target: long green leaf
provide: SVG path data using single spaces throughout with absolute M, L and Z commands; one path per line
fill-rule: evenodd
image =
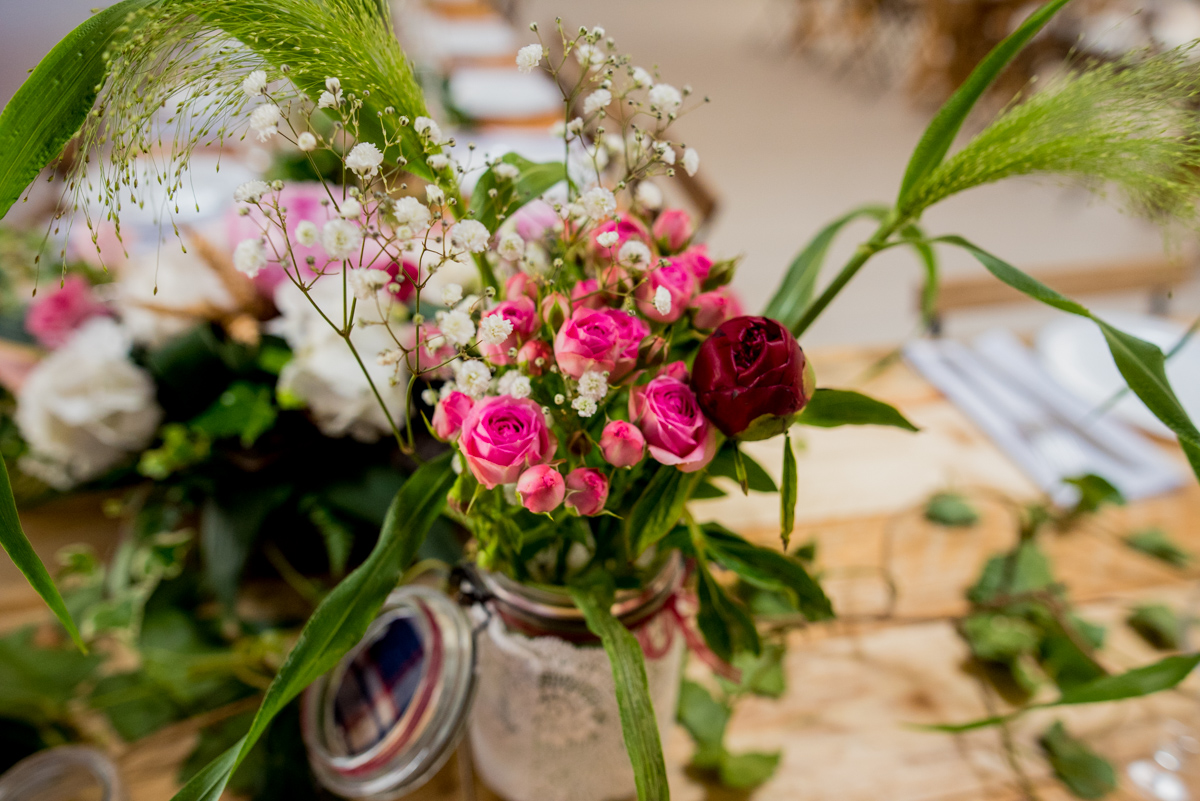
M 499 161 L 519 168 L 519 175 L 513 180 L 499 180 L 490 168 L 481 176 L 472 194 L 470 208 L 475 219 L 485 225 L 490 232 L 495 232 L 503 217 L 510 216 L 522 206 L 541 195 L 556 184 L 564 180 L 564 170 L 562 162 L 534 163 L 515 153 L 507 153 Z
M 712 575 L 705 560 L 700 558 L 697 562 L 697 594 L 699 606 L 697 623 L 708 645 L 717 656 L 726 662 L 732 662 L 735 654 L 747 651 L 756 655 L 761 654 L 761 642 L 752 617 L 746 607 L 739 601 L 729 596 Z
M 1130 389 L 1144 402 L 1148 409 L 1175 433 L 1196 475 L 1200 478 L 1200 433 L 1172 390 L 1165 371 L 1165 356 L 1157 346 L 1119 330 L 1097 317 L 1084 306 L 1064 296 L 990 253 L 957 236 L 947 236 L 932 240 L 961 247 L 973 255 L 990 272 L 1006 284 L 1039 301 L 1072 314 L 1090 319 L 1100 327 L 1117 367 Z
M 796 424 L 827 428 L 849 425 L 879 425 L 895 427 L 914 432 L 920 430 L 891 405 L 854 391 L 823 388 L 818 388 L 796 420 Z
M 718 524 L 708 523 L 701 527 L 707 553 L 722 566 L 736 573 L 747 582 L 761 588 L 784 593 L 791 596 L 802 613 L 811 620 L 824 620 L 834 617 L 832 604 L 817 581 L 813 579 L 799 559 L 752 543 Z
M 686 503 L 704 473 L 700 471 L 686 474 L 672 467 L 660 466 L 634 505 L 628 522 L 630 537 L 639 555 L 671 531 L 681 517 Z
M 79 129 L 91 110 L 107 71 L 104 54 L 110 42 L 118 35 L 131 13 L 158 0 L 124 0 L 92 16 L 60 41 L 37 66 L 0 113 L 0 218 L 4 217 L 11 206 L 42 169 L 60 154 L 63 147 Z
M 451 453 L 419 467 L 398 491 L 389 509 L 379 539 L 367 560 L 338 585 L 321 603 L 306 624 L 293 648 L 270 686 L 245 738 L 235 752 L 227 752 L 188 782 L 172 801 L 217 801 L 231 774 L 244 759 L 278 713 L 314 680 L 332 668 L 342 656 L 360 640 L 413 557 L 430 526 L 440 513 L 455 477 L 450 466 Z
M 1049 21 L 1069 0 L 1051 0 L 1032 14 L 1012 33 L 998 44 L 972 72 L 968 78 L 940 109 L 927 128 L 910 158 L 900 189 L 897 208 L 902 209 L 915 187 L 934 169 L 941 164 L 965 120 L 979 99 L 1016 55 Z
M 788 548 L 790 537 L 793 531 L 795 522 L 795 512 L 798 490 L 798 481 L 796 460 L 789 434 L 785 433 L 784 450 L 782 469 L 781 509 L 781 537 L 784 550 Z
M 18 568 L 58 618 L 80 650 L 87 650 L 59 592 L 52 579 L 24 533 L 21 526 L 9 477 L 4 461 L 0 458 L 0 544 Z
M 793 260 L 787 272 L 764 310 L 762 315 L 775 319 L 790 329 L 798 322 L 811 301 L 815 290 L 816 282 L 830 246 L 837 234 L 849 223 L 863 217 L 881 220 L 891 211 L 886 207 L 877 205 L 867 205 L 853 210 L 834 221 L 821 230 Z
M 637 639 L 610 613 L 615 593 L 610 576 L 596 576 L 590 584 L 571 587 L 571 596 L 584 615 L 589 630 L 600 638 L 611 663 L 624 740 L 633 767 L 638 798 L 642 801 L 668 801 L 669 797 L 665 765 L 655 712 L 651 700 L 642 651 Z
M 1030 710 L 1123 700 L 1148 695 L 1175 687 L 1200 664 L 1200 654 L 1169 656 L 1157 662 L 1116 675 L 1104 676 L 1074 687 L 1062 693 L 1059 699 L 1053 702 L 1032 705 L 1006 715 L 990 717 L 962 724 L 943 724 L 921 728 L 954 733 L 986 727 L 1008 721 Z

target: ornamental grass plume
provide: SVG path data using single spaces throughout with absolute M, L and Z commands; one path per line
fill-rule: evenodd
M 964 190 L 1020 175 L 1054 175 L 1080 185 L 1101 196 L 1115 188 L 1128 211 L 1165 222 L 1174 219 L 1195 226 L 1195 203 L 1200 191 L 1200 117 L 1197 113 L 1197 91 L 1200 86 L 1200 69 L 1191 46 L 1158 54 L 1134 53 L 1111 63 L 1091 64 L 1053 79 L 1041 90 L 1013 101 L 990 125 L 929 174 L 912 191 L 899 211 L 904 219 L 916 219 L 925 208 Z
M 372 150 L 362 152 L 364 167 L 376 166 L 385 157 L 424 177 L 435 178 L 425 166 L 426 153 L 439 148 L 423 140 L 408 121 L 427 114 L 422 92 L 394 35 L 387 4 L 366 0 L 151 0 L 130 14 L 120 35 L 106 55 L 108 75 L 96 105 L 79 133 L 79 154 L 69 179 L 68 192 L 76 201 L 85 188 L 89 163 L 97 166 L 101 186 L 87 188 L 102 201 L 106 217 L 116 223 L 123 202 L 143 203 L 146 182 L 156 181 L 164 186 L 168 211 L 180 208 L 184 169 L 194 148 L 215 146 L 238 130 L 248 114 L 260 113 L 259 137 L 271 137 L 277 108 L 280 132 L 285 132 L 291 104 L 306 97 L 316 103 L 334 82 L 339 100 L 327 113 L 356 139 L 371 143 Z M 139 157 L 154 154 L 153 175 L 147 175 Z M 270 84 L 270 98 L 262 97 Z

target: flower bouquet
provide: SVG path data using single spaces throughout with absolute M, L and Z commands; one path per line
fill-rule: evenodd
M 357 0 L 233 0 L 127 0 L 93 18 L 48 56 L 0 118 L 0 141 L 36 141 L 6 175 L 0 199 L 10 202 L 70 137 L 99 161 L 111 207 L 134 185 L 136 155 L 152 149 L 162 108 L 179 124 L 168 154 L 177 166 L 197 147 L 241 134 L 341 161 L 312 218 L 295 211 L 284 182 L 248 181 L 235 194 L 251 229 L 233 248 L 233 266 L 246 277 L 283 276 L 274 299 L 283 309 L 292 297 L 352 354 L 400 448 L 422 458 L 394 496 L 372 552 L 322 599 L 277 671 L 244 735 L 192 778 L 178 798 L 216 798 L 279 713 L 305 692 L 304 731 L 314 770 L 324 783 L 347 796 L 392 797 L 431 775 L 459 735 L 472 694 L 480 705 L 469 726 L 484 778 L 511 798 L 669 797 L 659 731 L 671 711 L 682 642 L 730 678 L 740 657 L 762 649 L 750 610 L 731 590 L 731 576 L 774 594 L 811 621 L 831 616 L 830 603 L 799 557 L 786 553 L 799 488 L 789 436 L 792 425 L 911 424 L 891 406 L 856 393 L 820 387 L 797 339 L 874 254 L 894 246 L 910 247 L 922 258 L 936 289 L 935 243 L 965 248 L 999 279 L 1058 309 L 1097 320 L 1130 387 L 1177 434 L 1194 467 L 1200 468 L 1200 436 L 1165 381 L 1163 354 L 960 237 L 931 238 L 917 225 L 924 209 L 963 190 L 1014 175 L 1059 174 L 1125 190 L 1135 211 L 1188 220 L 1200 181 L 1200 153 L 1189 103 L 1196 69 L 1180 51 L 1083 70 L 1013 106 L 950 157 L 951 143 L 981 92 L 1066 0 L 1039 8 L 989 56 L 935 118 L 913 154 L 895 205 L 859 208 L 827 227 L 798 255 L 763 316 L 745 316 L 729 286 L 735 264 L 711 259 L 680 210 L 664 209 L 654 178 L 697 169 L 700 155 L 669 137 L 669 125 L 691 108 L 692 96 L 633 64 L 599 28 L 557 33 L 551 48 L 539 39 L 516 55 L 519 70 L 547 69 L 564 86 L 563 162 L 536 165 L 514 154 L 481 162 L 430 118 L 382 6 Z M 785 438 L 779 488 L 783 551 L 749 542 L 722 526 L 693 519 L 688 500 L 723 492 L 711 479 L 732 478 L 744 491 L 777 489 L 765 470 L 739 451 L 739 442 L 780 436 Z M 392 593 L 431 526 L 443 514 L 469 530 L 468 563 L 456 584 L 484 610 L 479 635 L 423 592 Z M 76 626 L 10 513 L 1 532 L 5 546 L 74 636 Z M 820 294 L 814 292 L 825 251 L 842 226 L 864 216 L 880 225 Z M 424 684 L 402 663 L 383 675 L 372 656 L 385 642 L 445 672 Z M 38 89 L 69 62 L 74 105 L 43 114 Z M 438 456 L 415 453 L 416 420 L 452 447 Z M 368 677 L 380 680 L 390 716 L 381 723 Z M 712 768 L 727 756 L 717 745 L 697 759 Z M 163 173 L 172 195 L 183 187 L 174 165 Z M 389 406 L 386 392 L 399 388 L 404 414 Z M 469 678 L 478 657 L 478 687 L 459 686 Z M 576 80 L 563 75 L 570 60 L 580 64 Z M 68 178 L 68 192 L 82 187 L 78 171 Z

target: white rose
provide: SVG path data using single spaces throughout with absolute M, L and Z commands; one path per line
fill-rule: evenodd
M 361 441 L 373 441 L 392 432 L 387 419 L 360 367 L 346 344 L 317 313 L 303 293 L 289 281 L 276 288 L 275 301 L 281 316 L 272 321 L 271 331 L 286 339 L 294 354 L 280 374 L 278 388 L 304 400 L 322 434 L 333 437 L 349 435 Z M 379 365 L 377 355 L 396 346 L 384 325 L 355 325 L 351 338 L 396 424 L 403 425 L 407 409 L 408 380 L 405 364 Z M 340 320 L 343 313 L 341 280 L 318 280 L 309 292 L 322 311 L 332 319 Z M 359 303 L 356 312 L 356 320 L 379 322 L 375 310 L 368 304 Z
M 114 288 L 114 302 L 123 326 L 135 343 L 152 347 L 157 346 L 195 326 L 199 320 L 193 313 L 208 306 L 223 310 L 231 310 L 237 304 L 222 280 L 203 258 L 191 252 L 183 253 L 180 249 L 165 247 L 159 252 L 144 253 L 133 257 L 121 268 L 119 279 Z
M 130 334 L 109 317 L 98 317 L 84 324 L 64 346 L 47 356 L 31 372 L 18 394 L 15 420 L 32 453 L 24 463 L 42 478 L 50 478 L 61 489 L 96 478 L 131 454 L 150 445 L 163 414 L 156 402 L 154 382 L 148 373 L 129 360 Z

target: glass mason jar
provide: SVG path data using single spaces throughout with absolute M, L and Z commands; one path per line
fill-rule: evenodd
M 634 797 L 637 788 L 624 743 L 610 662 L 598 640 L 588 630 L 582 614 L 566 593 L 522 585 L 498 574 L 483 574 L 493 614 L 476 641 L 478 668 L 476 694 L 468 724 L 472 753 L 479 778 L 507 801 L 604 801 Z M 677 633 L 671 603 L 684 577 L 682 560 L 674 553 L 643 590 L 618 592 L 612 613 L 637 636 L 643 647 L 650 694 L 661 734 L 670 731 L 677 703 L 684 638 Z
M 423 785 L 445 762 L 468 731 L 476 770 L 482 781 L 507 801 L 603 801 L 633 797 L 636 789 L 624 742 L 609 658 L 567 593 L 518 583 L 500 575 L 468 571 L 461 590 L 476 605 L 467 612 L 456 600 L 430 586 L 408 585 L 394 590 L 361 641 L 329 672 L 306 689 L 301 710 L 302 731 L 313 771 L 323 786 L 343 797 L 373 801 L 395 801 Z M 673 599 L 684 579 L 683 560 L 674 552 L 642 590 L 618 592 L 611 611 L 642 644 L 651 698 L 661 733 L 668 730 L 676 708 L 684 638 L 678 631 Z
M 53 748 L 35 754 L 17 763 L 0 777 L 0 801 L 123 801 L 126 797 L 115 766 L 103 752 L 91 747 L 72 745 Z

